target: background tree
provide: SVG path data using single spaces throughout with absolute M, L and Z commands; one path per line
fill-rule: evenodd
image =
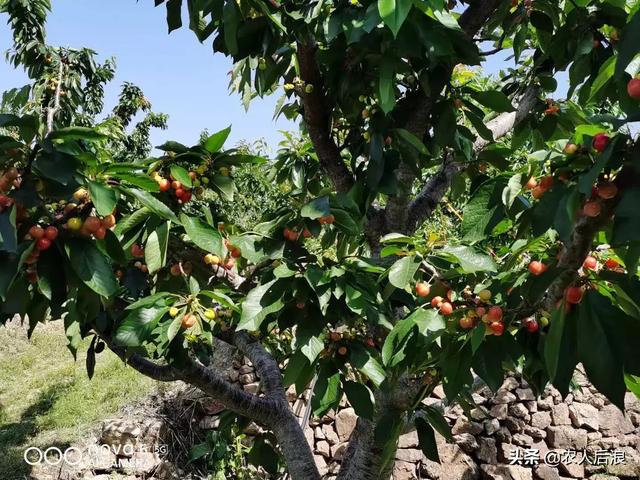
M 638 212 L 640 144 L 627 127 L 639 114 L 640 7 L 639 1 L 477 1 L 445 3 L 441 0 L 187 2 L 189 25 L 202 43 L 213 36 L 213 49 L 234 59 L 232 82 L 246 100 L 285 88 L 279 112 L 301 121 L 307 139 L 282 152 L 272 168 L 288 199 L 250 228 L 229 221 L 218 227 L 218 211 L 191 202 L 212 192 L 229 201 L 235 194 L 234 169 L 247 164 L 266 164 L 265 160 L 237 149 L 222 151 L 228 128 L 190 148 L 172 141 L 160 147 L 165 156 L 120 163 L 113 132 L 102 124 L 86 127 L 75 108 L 63 109 L 59 85 L 72 64 L 71 53 L 59 51 L 48 68 L 43 25 L 48 2 L 3 1 L 0 10 L 8 13 L 16 42 L 14 58 L 36 81 L 48 72 L 63 72 L 39 116 L 1 115 L 0 125 L 13 133 L 0 141 L 3 166 L 0 229 L 2 319 L 27 314 L 33 326 L 47 317 L 63 318 L 72 350 L 81 336 L 93 336 L 87 367 L 105 344 L 141 373 L 161 381 L 183 380 L 203 390 L 233 411 L 270 429 L 293 480 L 320 478 L 302 431 L 286 400 L 285 387 L 293 384 L 300 393 L 313 381 L 313 414 L 324 415 L 346 396 L 359 416 L 338 479 L 388 478 L 400 433 L 415 427 L 426 456 L 437 460 L 433 429 L 448 437 L 440 412 L 421 403 L 441 382 L 449 401 L 471 402 L 474 374 L 495 390 L 508 370 L 520 371 L 539 391 L 550 381 L 566 394 L 576 365 L 581 361 L 592 384 L 622 409 L 626 378 L 630 389 L 640 374 L 640 305 Z M 262 382 L 258 396 L 235 388 L 209 366 L 221 342 L 233 345 L 253 362 Z M 516 63 L 496 84 L 474 77 L 467 67 L 502 49 L 510 51 Z M 435 213 L 454 219 L 453 236 L 445 241 L 428 230 Z M 543 100 L 545 93 L 557 90 L 556 72 L 570 70 L 566 101 Z M 169 30 L 182 26 L 182 1 L 166 1 Z

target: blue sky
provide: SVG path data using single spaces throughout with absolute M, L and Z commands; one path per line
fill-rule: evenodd
M 152 144 L 159 145 L 168 139 L 195 145 L 203 128 L 213 133 L 232 124 L 231 145 L 242 139 L 253 140 L 264 138 L 274 151 L 281 136 L 279 130 L 298 128 L 282 117 L 275 123 L 272 118 L 278 95 L 261 100 L 256 98 L 246 114 L 239 96 L 228 92 L 230 60 L 221 55 L 212 55 L 211 39 L 202 45 L 186 27 L 167 35 L 164 5 L 156 8 L 150 0 L 53 0 L 53 9 L 48 22 L 48 40 L 49 44 L 73 47 L 89 47 L 97 51 L 102 59 L 115 55 L 117 63 L 117 76 L 107 89 L 106 107 L 110 109 L 115 105 L 120 86 L 125 81 L 133 82 L 142 88 L 156 111 L 169 114 L 169 129 L 165 131 L 153 131 Z M 26 84 L 27 79 L 23 72 L 12 68 L 0 60 L 0 91 Z M 513 62 L 505 62 L 505 54 L 491 57 L 485 66 L 486 71 L 493 73 Z M 11 35 L 3 17 L 0 26 L 0 51 L 5 52 L 11 45 Z

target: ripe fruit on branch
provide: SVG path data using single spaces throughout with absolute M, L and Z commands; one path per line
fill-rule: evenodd
M 590 202 L 588 202 L 584 205 L 583 210 L 583 214 L 586 216 L 594 218 L 599 216 L 601 212 L 601 207 L 599 203 L 594 201 Z
M 636 100 L 640 100 L 640 78 L 635 78 L 631 80 L 630 80 L 627 86 L 627 90 L 629 97 Z
M 531 333 L 536 333 L 539 329 L 539 325 L 536 319 L 532 317 L 530 317 L 523 320 L 523 325 L 528 332 Z
M 102 219 L 102 225 L 105 229 L 109 229 L 114 227 L 116 224 L 116 220 L 115 215 L 111 214 L 106 216 Z
M 88 232 L 92 234 L 96 232 L 102 225 L 102 223 L 99 218 L 98 218 L 94 216 L 90 216 L 85 220 L 84 225 L 84 229 Z
M 190 314 L 185 314 L 182 319 L 182 327 L 186 329 L 189 329 L 193 327 L 196 323 L 196 318 L 194 315 Z
M 158 180 L 159 187 L 161 192 L 166 192 L 171 189 L 171 183 L 168 179 L 164 179 L 164 178 L 159 181 Z
M 503 311 L 501 307 L 497 306 L 492 306 L 488 311 L 487 315 L 489 320 L 493 322 L 498 322 L 502 321 L 503 315 Z
M 341 333 L 337 332 L 330 332 L 329 334 L 329 338 L 331 342 L 337 342 L 341 340 L 342 338 L 342 337 Z
M 232 256 L 225 261 L 224 267 L 228 270 L 229 270 L 233 269 L 236 263 L 236 261 Z
M 607 134 L 603 133 L 599 133 L 594 136 L 592 145 L 595 150 L 600 153 L 604 151 L 607 147 L 610 142 L 610 138 Z
M 173 182 L 172 180 L 171 186 L 173 189 L 177 191 L 177 190 L 182 189 L 182 185 L 180 181 L 174 180 Z
M 602 182 L 597 185 L 597 194 L 600 198 L 605 199 L 610 199 L 615 197 L 618 193 L 618 188 L 614 183 L 610 182 Z
M 306 306 L 306 303 L 304 301 L 300 300 L 301 301 L 296 302 L 296 308 L 300 310 L 304 310 Z
M 486 314 L 486 308 L 482 307 L 477 307 L 475 310 L 476 315 L 481 318 Z
M 553 176 L 544 176 L 540 181 L 540 187 L 545 192 L 549 190 L 553 186 L 554 180 Z
M 318 222 L 322 225 L 330 225 L 334 223 L 335 221 L 335 216 L 331 214 L 330 215 L 322 217 L 319 220 L 318 218 Z
M 532 195 L 535 199 L 539 199 L 547 192 L 539 186 L 536 186 L 532 191 Z
M 41 251 L 43 251 L 47 250 L 51 247 L 52 243 L 48 238 L 43 238 L 39 239 L 36 243 L 36 248 Z
M 441 296 L 437 296 L 431 299 L 431 306 L 434 308 L 440 308 L 442 305 L 444 300 Z
M 28 233 L 33 240 L 39 240 L 39 239 L 44 237 L 45 233 L 44 229 L 38 225 L 33 225 L 30 229 Z
M 53 226 L 48 226 L 44 231 L 44 237 L 52 241 L 56 239 L 58 237 L 59 231 L 57 227 Z
M 447 316 L 452 314 L 454 310 L 454 308 L 452 304 L 448 302 L 443 302 L 441 306 L 440 307 L 440 311 L 443 315 Z
M 591 270 L 596 270 L 597 268 L 598 263 L 596 258 L 592 256 L 587 256 L 587 257 L 583 263 L 583 267 L 586 269 Z
M 539 261 L 533 261 L 529 264 L 528 268 L 531 274 L 535 276 L 538 276 L 542 274 L 546 271 L 548 267 L 543 263 Z
M 569 287 L 566 291 L 566 296 L 565 294 L 566 299 L 569 304 L 578 304 L 582 301 L 584 294 L 584 289 L 580 287 L 575 286 Z
M 421 282 L 417 284 L 416 285 L 416 292 L 417 296 L 422 298 L 427 297 L 430 293 L 430 287 L 427 283 Z
M 504 324 L 502 322 L 498 321 L 494 321 L 489 324 L 489 328 L 492 333 L 497 336 L 499 336 L 503 335 L 505 328 Z
M 612 270 L 617 268 L 621 265 L 616 260 L 612 259 L 607 259 L 605 263 L 605 267 L 608 269 Z
M 99 240 L 103 240 L 106 236 L 107 232 L 107 230 L 103 227 L 102 226 L 95 231 L 93 235 L 94 235 L 95 239 Z
M 531 177 L 527 182 L 524 187 L 527 190 L 532 190 L 538 186 L 538 183 L 536 178 L 535 177 Z
M 475 324 L 473 318 L 467 316 L 460 318 L 459 323 L 460 327 L 464 330 L 469 330 L 473 328 Z
M 182 275 L 182 271 L 179 265 L 177 264 L 175 264 L 171 266 L 170 270 L 170 274 L 173 276 L 177 277 Z
M 132 256 L 136 258 L 143 258 L 145 253 L 144 250 L 141 246 L 136 243 L 131 246 L 131 252 Z
M 341 346 L 338 350 L 338 354 L 345 356 L 348 352 L 348 351 L 347 347 L 343 346 Z

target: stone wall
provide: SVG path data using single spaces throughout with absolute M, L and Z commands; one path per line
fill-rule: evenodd
M 400 438 L 393 475 L 394 480 L 428 479 L 439 480 L 549 480 L 589 478 L 595 480 L 640 479 L 640 401 L 629 392 L 626 397 L 626 415 L 610 403 L 590 385 L 580 373 L 576 377 L 578 388 L 563 400 L 557 390 L 549 386 L 540 398 L 536 398 L 526 382 L 510 376 L 495 395 L 485 388 L 472 395 L 477 406 L 466 413 L 458 405 L 445 409 L 445 417 L 450 424 L 455 443 L 448 443 L 437 435 L 441 464 L 426 460 L 419 448 L 417 435 L 414 431 Z M 335 479 L 356 421 L 355 413 L 345 402 L 336 413 L 331 413 L 320 419 L 312 418 L 305 430 L 305 435 L 314 452 L 316 464 L 326 480 Z M 160 443 L 172 440 L 164 432 L 161 418 L 140 418 L 130 414 L 127 418 L 106 421 L 95 441 L 113 445 L 116 450 L 127 444 Z M 136 452 L 132 458 L 147 462 L 140 470 L 122 468 L 109 470 L 105 465 L 122 459 L 122 455 L 111 455 L 103 460 L 103 470 L 85 469 L 69 477 L 96 480 L 113 480 L 123 473 L 128 480 L 140 479 L 189 478 L 173 466 L 161 452 Z M 195 398 L 190 423 L 202 433 L 217 428 L 221 406 L 214 401 L 201 397 Z M 227 368 L 227 376 L 242 388 L 253 393 L 260 392 L 259 380 L 248 361 L 237 360 Z M 306 396 L 298 397 L 291 388 L 287 393 L 297 416 L 302 419 L 306 409 Z M 426 403 L 436 403 L 445 396 L 440 388 Z M 259 425 L 251 424 L 245 432 L 250 436 L 260 432 Z M 264 474 L 256 471 L 253 478 L 266 478 Z

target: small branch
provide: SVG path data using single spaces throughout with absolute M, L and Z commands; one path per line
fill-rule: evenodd
M 62 84 L 64 69 L 64 65 L 61 57 L 59 63 L 58 80 L 55 93 L 54 102 L 54 108 L 48 107 L 47 124 L 47 136 L 52 133 L 54 126 L 54 118 L 57 113 L 60 109 L 60 100 L 62 88 Z
M 137 371 L 142 374 L 157 381 L 166 382 L 173 382 L 181 379 L 179 372 L 171 366 L 167 365 L 159 365 L 152 361 L 137 354 L 127 355 L 126 348 L 115 345 L 109 337 L 102 335 L 99 337 L 104 341 L 111 351 L 115 353 L 119 358 Z
M 316 47 L 298 41 L 297 46 L 297 53 L 301 77 L 306 84 L 314 86 L 312 92 L 300 92 L 300 94 L 304 109 L 304 118 L 308 131 L 321 165 L 331 179 L 338 191 L 346 193 L 354 186 L 354 177 L 347 167 L 334 140 L 331 135 L 331 122 L 325 97 L 323 93 L 323 80 L 315 58 Z
M 452 154 L 448 153 L 445 157 L 441 170 L 429 179 L 421 191 L 408 208 L 407 227 L 407 232 L 414 232 L 432 213 L 435 208 L 441 202 L 449 188 L 454 177 L 464 168 L 463 164 L 455 162 Z M 505 136 L 516 126 L 526 119 L 538 100 L 539 88 L 535 86 L 530 86 L 525 91 L 515 112 L 504 113 L 487 123 L 487 128 L 492 131 L 494 140 L 495 141 Z M 479 137 L 474 144 L 474 150 L 476 154 L 491 142 Z

